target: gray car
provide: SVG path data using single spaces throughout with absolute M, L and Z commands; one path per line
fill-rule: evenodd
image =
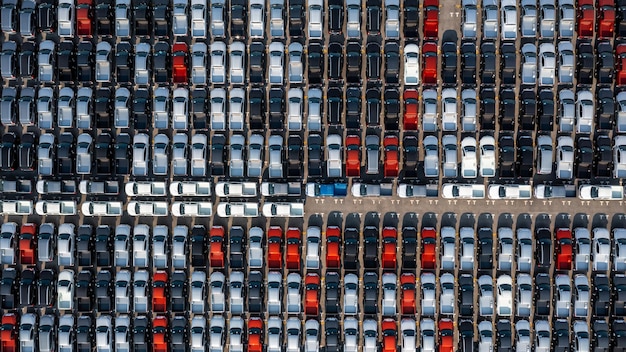
M 15 64 L 17 47 L 17 43 L 14 41 L 5 41 L 2 46 L 2 50 L 0 56 L 0 69 L 1 77 L 7 79 L 13 79 L 15 70 L 16 69 Z
M 424 161 L 424 172 L 426 177 L 439 177 L 439 145 L 438 140 L 436 136 L 428 135 L 423 140 L 423 147 L 425 152 Z
M 269 141 L 269 163 L 268 170 L 270 178 L 283 178 L 283 160 L 282 156 L 283 146 L 283 136 L 275 134 L 270 136 Z
M 22 88 L 18 102 L 18 107 L 19 123 L 25 126 L 33 125 L 35 122 L 35 89 L 30 87 Z
M 263 161 L 264 139 L 261 134 L 252 134 L 249 139 L 247 155 L 247 177 L 259 177 L 262 175 Z
M 56 47 L 54 42 L 50 40 L 44 40 L 39 45 L 38 59 L 37 60 L 39 69 L 38 70 L 39 75 L 38 79 L 42 82 L 47 82 L 54 83 L 55 59 L 55 49 Z
M 0 103 L 0 119 L 3 125 L 8 126 L 12 126 L 16 124 L 16 118 L 17 112 L 15 108 L 17 100 L 17 92 L 16 88 L 12 87 L 5 87 L 2 91 L 2 95 Z
M 50 223 L 45 223 L 40 225 L 39 229 L 37 245 L 38 247 L 38 260 L 41 262 L 50 262 L 53 260 L 55 252 L 55 235 L 54 237 L 55 229 L 54 224 Z
M 379 174 L 379 164 L 380 156 L 379 152 L 380 148 L 380 141 L 378 136 L 374 134 L 370 134 L 365 136 L 366 154 L 366 164 L 367 166 L 366 173 L 375 175 Z
M 244 177 L 244 154 L 243 154 L 245 143 L 245 138 L 243 135 L 233 134 L 230 140 L 230 150 L 229 173 L 230 177 Z
M 456 178 L 458 174 L 457 143 L 457 139 L 455 135 L 445 135 L 442 137 L 443 155 L 443 176 L 445 177 Z

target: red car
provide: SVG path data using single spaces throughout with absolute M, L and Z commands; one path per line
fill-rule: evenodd
M 76 17 L 77 35 L 81 36 L 85 36 L 92 37 L 93 15 L 93 0 L 78 0 L 76 7 Z
M 326 232 L 326 267 L 336 269 L 340 268 L 341 264 L 341 231 L 339 227 L 333 226 L 328 226 Z
M 277 226 L 273 226 L 269 228 L 268 235 L 268 254 L 267 258 L 268 262 L 269 269 L 282 269 L 282 253 L 281 249 L 282 243 L 282 229 Z
M 404 113 L 403 124 L 404 130 L 418 130 L 418 94 L 417 90 L 409 89 L 404 92 Z
M 434 42 L 427 42 L 423 44 L 422 51 L 423 62 L 422 77 L 423 84 L 437 84 L 438 75 L 437 64 L 438 57 L 437 52 L 437 44 Z
M 19 248 L 21 264 L 24 265 L 32 265 L 36 264 L 37 258 L 37 254 L 36 225 L 32 223 L 26 223 L 21 226 L 20 234 L 19 239 Z
M 188 84 L 188 68 L 187 70 L 188 62 L 188 47 L 186 43 L 182 42 L 178 42 L 173 45 L 172 52 L 172 71 L 173 83 Z
M 454 328 L 452 320 L 447 318 L 439 320 L 438 333 L 439 331 L 439 347 L 438 352 L 452 352 L 454 349 L 453 341 L 454 339 Z
M 384 169 L 384 177 L 397 177 L 399 169 L 399 140 L 397 136 L 393 135 L 389 135 L 385 137 L 383 142 L 385 154 Z
M 1 351 L 4 352 L 13 352 L 17 351 L 18 340 L 17 325 L 17 316 L 12 313 L 8 313 L 3 315 L 1 321 L 0 343 Z
M 387 318 L 382 321 L 381 326 L 383 335 L 382 348 L 382 352 L 397 352 L 397 325 L 395 321 L 391 318 Z
M 216 268 L 223 268 L 225 264 L 225 258 L 224 235 L 225 232 L 223 226 L 213 226 L 210 230 L 210 243 L 209 254 L 210 266 Z
M 426 227 L 422 229 L 421 244 L 422 245 L 421 252 L 421 265 L 422 269 L 435 269 L 436 259 L 436 232 L 434 228 L 430 227 Z
M 416 279 L 415 274 L 411 273 L 403 273 L 400 278 L 400 282 L 402 291 L 401 300 L 401 304 L 402 314 L 416 314 Z
M 578 0 L 577 23 L 578 26 L 577 31 L 579 37 L 594 37 L 594 26 L 595 14 L 593 0 Z
M 425 38 L 430 39 L 438 39 L 438 26 L 439 4 L 439 0 L 424 0 L 423 6 L 425 8 L 423 33 Z
M 315 273 L 308 273 L 305 278 L 305 314 L 309 316 L 318 316 L 319 312 L 320 281 L 319 275 Z
M 255 317 L 253 318 L 249 318 L 248 323 L 248 327 L 247 352 L 263 352 L 263 321 L 259 318 Z
M 383 269 L 391 269 L 395 271 L 396 267 L 397 245 L 397 232 L 396 228 L 390 227 L 384 227 L 382 233 L 383 238 L 383 242 L 382 263 Z
M 626 44 L 623 43 L 616 46 L 616 72 L 617 70 L 616 84 L 622 86 L 626 85 Z
M 287 269 L 298 270 L 300 269 L 301 251 L 301 231 L 297 228 L 292 227 L 287 229 L 286 236 L 286 261 Z
M 557 242 L 556 247 L 556 270 L 571 270 L 572 264 L 573 249 L 572 248 L 572 234 L 570 230 L 566 228 L 561 228 L 556 230 L 556 238 Z
M 168 295 L 167 288 L 169 280 L 168 279 L 168 275 L 166 271 L 158 270 L 153 275 L 152 303 L 152 310 L 155 312 L 167 312 L 167 303 Z
M 360 177 L 361 157 L 361 148 L 360 137 L 357 135 L 348 135 L 346 138 L 346 176 L 351 177 Z
M 154 318 L 153 323 L 153 340 L 152 342 L 153 352 L 165 352 L 169 351 L 168 336 L 167 337 L 168 327 L 168 317 L 161 315 L 159 315 Z
M 614 35 L 615 28 L 616 12 L 614 4 L 614 0 L 598 0 L 597 7 L 599 9 L 598 20 L 598 24 L 597 34 L 598 38 L 607 39 L 612 39 Z

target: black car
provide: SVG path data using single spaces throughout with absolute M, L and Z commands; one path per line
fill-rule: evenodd
M 591 174 L 593 162 L 593 155 L 592 142 L 588 135 L 581 135 L 577 136 L 576 143 L 576 160 L 575 167 L 576 177 L 582 179 L 591 179 Z
M 476 45 L 471 42 L 463 42 L 461 46 L 461 76 L 462 84 L 466 85 L 475 86 L 476 84 L 477 56 L 476 58 Z
M 537 113 L 536 98 L 537 98 L 535 90 L 527 88 L 521 91 L 520 98 L 519 127 L 520 129 L 530 131 L 534 130 L 535 118 Z
M 231 0 L 230 2 L 231 6 L 229 15 L 230 17 L 230 32 L 231 36 L 236 37 L 243 37 L 247 35 L 247 13 L 248 11 L 246 7 L 247 1 L 243 0 Z
M 469 317 L 473 317 L 474 307 L 474 280 L 472 276 L 468 274 L 462 274 L 458 281 L 459 291 L 458 295 L 459 313 L 462 316 Z
M 336 318 L 327 318 L 325 322 L 325 333 L 326 337 L 325 352 L 339 352 L 343 350 L 342 345 L 340 329 L 339 322 Z
M 328 32 L 341 32 L 343 27 L 343 14 L 344 10 L 343 5 L 343 0 L 328 0 L 328 9 L 329 13 L 328 18 Z
M 365 269 L 373 269 L 378 268 L 379 264 L 379 231 L 377 227 L 371 226 L 366 226 L 363 231 L 364 243 L 364 254 L 363 261 Z
M 70 83 L 74 83 L 76 76 L 76 56 L 73 42 L 63 41 L 58 46 L 56 62 L 57 64 L 57 76 L 60 82 Z
M 509 88 L 501 87 L 500 90 L 499 118 L 500 130 L 515 131 L 516 111 L 516 96 L 515 92 L 513 88 Z
M 15 268 L 5 268 L 2 272 L 2 278 L 0 282 L 0 289 L 1 309 L 13 309 L 17 308 L 16 302 L 18 295 L 17 288 L 18 290 L 18 285 L 17 272 Z
M 416 255 L 417 251 L 417 228 L 410 226 L 405 226 L 402 230 L 402 269 L 416 269 L 417 257 Z
M 328 45 L 328 78 L 332 80 L 340 80 L 344 77 L 342 75 L 343 65 L 343 41 L 338 39 L 337 36 L 332 36 Z M 349 53 L 350 48 L 348 48 Z
M 367 89 L 366 94 L 366 122 L 367 126 L 380 126 L 381 101 L 381 93 L 380 88 L 376 87 L 372 87 Z
M 77 264 L 80 266 L 92 266 L 93 238 L 93 229 L 91 225 L 82 225 L 77 229 L 76 244 L 76 248 Z
M 111 228 L 107 225 L 101 225 L 96 228 L 95 250 L 96 250 L 96 266 L 106 267 L 111 266 L 111 254 L 112 250 L 111 241 Z
M 101 270 L 97 275 L 95 281 L 96 305 L 96 310 L 99 312 L 110 312 L 113 307 L 113 302 L 112 297 L 114 297 L 113 287 L 112 280 L 112 273 L 108 270 Z
M 111 135 L 107 132 L 103 132 L 96 137 L 95 149 L 96 169 L 98 174 L 107 175 L 111 174 L 113 170 L 113 165 L 112 161 L 113 155 L 113 148 L 112 139 Z
M 550 307 L 552 296 L 552 286 L 550 281 L 550 277 L 545 273 L 540 273 L 535 276 L 535 295 L 534 299 L 535 303 L 535 314 L 541 316 L 548 316 L 550 313 Z
M 74 154 L 75 150 L 75 145 L 74 138 L 71 132 L 65 132 L 60 135 L 58 139 L 57 154 L 57 173 L 60 175 L 74 175 L 74 162 L 75 158 Z
M 577 44 L 577 61 L 576 59 L 577 67 L 576 71 L 577 75 L 577 83 L 585 85 L 592 85 L 594 76 L 594 61 L 595 55 L 593 47 L 590 40 L 579 40 Z
M 612 157 L 611 138 L 607 134 L 601 133 L 595 133 L 595 177 L 611 177 L 611 164 L 613 160 Z
M 592 276 L 592 282 L 591 287 L 593 287 L 592 299 L 593 305 L 593 312 L 594 316 L 601 317 L 608 317 L 610 310 L 611 291 L 610 290 L 609 279 L 606 275 L 602 274 L 595 274 L 595 276 Z
M 469 320 L 461 320 L 458 330 L 459 330 L 459 352 L 471 352 L 475 350 L 474 337 L 474 323 Z
M 360 83 L 361 81 L 362 56 L 361 52 L 362 48 L 359 42 L 354 40 L 348 42 L 346 49 L 347 53 L 346 63 L 346 69 L 347 81 L 350 83 Z
M 26 268 L 21 272 L 20 276 L 19 285 L 20 307 L 32 307 L 35 303 L 35 297 L 36 291 L 35 286 L 37 281 L 35 268 Z
M 261 87 L 254 87 L 250 89 L 248 99 L 249 97 L 249 125 L 250 129 L 257 130 L 264 130 L 266 122 L 265 95 L 265 90 Z
M 152 16 L 154 36 L 160 38 L 164 38 L 168 37 L 169 31 L 170 8 L 169 7 L 170 1 L 166 0 L 152 0 Z
M 404 24 L 403 29 L 405 37 L 418 37 L 418 28 L 419 14 L 418 3 L 410 0 L 404 0 L 404 13 L 403 11 L 404 19 Z
M 134 81 L 134 76 L 133 72 L 134 64 L 133 60 L 134 56 L 131 44 L 127 42 L 121 42 L 116 45 L 115 55 L 116 77 L 117 83 L 124 84 L 129 84 Z
M 112 124 L 112 89 L 108 87 L 100 87 L 95 93 L 95 103 L 94 108 L 96 120 L 96 127 L 106 129 L 111 128 Z
M 481 58 L 480 66 L 481 78 L 481 84 L 495 84 L 496 72 L 496 44 L 492 41 L 483 41 L 480 48 Z
M 621 319 L 617 319 L 613 320 L 612 324 L 612 328 L 613 346 L 612 351 L 618 352 L 624 352 L 626 349 L 626 321 L 624 321 L 622 316 Z
M 570 351 L 571 344 L 570 343 L 570 324 L 567 320 L 563 319 L 558 319 L 552 323 L 553 328 L 552 339 L 553 337 L 552 346 L 552 350 L 556 352 L 566 352 Z
M 384 116 L 384 123 L 386 131 L 396 131 L 399 129 L 400 109 L 400 94 L 397 88 L 391 86 L 385 87 L 384 96 L 385 109 Z
M 626 276 L 623 274 L 614 274 L 612 282 L 613 282 L 612 288 L 613 288 L 612 302 L 613 306 L 613 316 L 626 316 Z
M 387 83 L 395 84 L 399 83 L 400 59 L 399 51 L 400 52 L 398 43 L 391 41 L 387 41 L 384 46 L 385 60 L 385 79 Z M 405 11 L 407 10 L 405 7 Z
M 38 29 L 43 32 L 52 32 L 56 30 L 56 23 L 55 21 L 57 17 L 56 12 L 55 4 L 56 2 L 52 0 L 43 0 L 39 2 L 37 12 L 37 19 Z
M 212 175 L 217 176 L 223 176 L 225 172 L 225 146 L 227 141 L 225 136 L 221 134 L 214 134 L 211 140 L 211 171 Z
M 592 351 L 597 352 L 608 352 L 610 346 L 609 327 L 606 320 L 600 319 L 594 319 L 591 339 L 591 343 Z
M 133 319 L 133 324 L 132 328 L 133 332 L 133 339 L 132 337 L 133 345 L 133 350 L 137 352 L 147 352 L 150 345 L 150 341 L 149 338 L 150 334 L 149 327 L 149 320 L 146 316 L 140 315 Z
M 403 148 L 403 170 L 405 173 L 405 177 L 415 177 L 416 175 L 419 158 L 419 152 L 418 139 L 416 135 L 405 132 L 404 134 L 402 146 Z
M 549 228 L 539 228 L 535 230 L 536 248 L 535 254 L 536 256 L 536 264 L 537 268 L 541 269 L 546 270 L 550 267 L 552 260 L 552 239 L 551 232 Z
M 201 130 L 208 130 L 207 105 L 207 91 L 201 88 L 197 88 L 199 89 L 194 89 L 191 93 L 191 98 L 190 113 L 192 117 L 192 124 L 194 129 Z M 149 120 L 147 126 L 150 124 Z
M 263 83 L 265 80 L 265 45 L 261 42 L 255 41 L 250 44 L 249 51 L 249 78 L 251 83 Z
M 596 128 L 598 129 L 609 130 L 613 128 L 613 122 L 615 119 L 615 111 L 616 113 L 615 101 L 613 92 L 611 88 L 606 86 L 598 86 L 596 92 L 596 101 L 599 103 L 596 103 Z
M 188 293 L 188 282 L 186 272 L 181 270 L 177 270 L 172 273 L 170 284 L 170 294 L 171 310 L 174 312 L 178 312 L 183 313 L 187 311 Z
M 261 313 L 264 309 L 264 298 L 263 277 L 261 273 L 257 271 L 249 272 L 248 279 L 248 304 L 249 312 L 254 313 Z
M 49 269 L 44 269 L 46 270 L 42 270 L 37 281 L 37 295 L 38 299 L 37 303 L 38 307 L 44 308 L 51 307 L 55 304 L 55 296 L 56 280 L 56 276 L 53 270 Z
M 479 270 L 491 270 L 493 266 L 493 232 L 491 228 L 480 228 L 478 231 L 478 240 L 479 266 Z
M 151 120 L 152 113 L 151 109 L 152 105 L 152 100 L 151 95 L 149 90 L 145 88 L 140 88 L 135 90 L 132 104 L 133 120 L 133 127 L 137 130 L 148 130 L 152 124 L 152 118 Z M 193 110 L 194 105 L 192 103 L 192 113 L 196 113 Z M 194 116 L 194 122 L 195 120 L 195 114 Z M 195 94 L 196 90 L 193 91 Z
M 366 46 L 366 55 L 367 59 L 366 74 L 368 80 L 380 80 L 381 60 L 381 48 L 380 44 L 374 41 L 369 41 Z
M 12 171 L 16 168 L 17 164 L 17 148 L 19 141 L 14 133 L 10 132 L 6 132 L 2 137 L 2 141 L 0 145 L 0 167 L 2 171 Z
M 322 177 L 323 155 L 324 155 L 322 147 L 322 136 L 315 134 L 310 134 L 307 141 L 308 155 L 308 177 Z
M 533 171 L 534 163 L 534 152 L 533 141 L 532 136 L 528 133 L 519 133 L 517 139 L 517 171 L 520 177 L 528 178 L 534 175 Z
M 154 82 L 158 84 L 161 83 L 169 83 L 171 66 L 170 63 L 170 48 L 168 43 L 164 41 L 159 41 L 154 44 L 152 64 L 153 66 Z
M 90 83 L 93 79 L 93 69 L 95 65 L 94 49 L 93 44 L 89 41 L 82 41 L 77 45 L 76 52 L 76 67 L 72 68 L 77 71 L 76 73 L 77 81 L 84 83 Z
M 307 65 L 308 75 L 308 79 L 310 84 L 321 84 L 324 80 L 323 72 L 324 70 L 324 64 L 325 60 L 323 47 L 321 43 L 314 41 L 309 43 L 307 48 L 308 52 L 307 56 L 308 60 Z
M 356 86 L 351 86 L 347 88 L 346 95 L 346 127 L 349 129 L 354 129 L 356 130 L 361 128 L 361 91 L 360 87 Z
M 93 351 L 92 344 L 94 337 L 93 321 L 90 315 L 82 315 L 77 318 L 76 329 L 76 344 L 78 352 L 88 352 Z
M 511 328 L 511 321 L 504 319 L 498 321 L 496 325 L 497 333 L 498 338 L 496 339 L 497 343 L 498 351 L 501 352 L 513 351 L 513 336 Z
M 539 92 L 539 99 L 538 119 L 539 117 L 538 126 L 538 131 L 545 132 L 550 132 L 552 131 L 554 116 L 555 118 L 555 112 L 554 95 L 552 89 L 544 89 Z
M 326 291 L 325 310 L 326 314 L 336 314 L 340 313 L 341 288 L 339 275 L 335 272 L 327 272 L 325 278 L 325 293 Z
M 35 52 L 36 48 L 34 43 L 25 41 L 21 45 L 21 47 L 18 56 L 18 73 L 20 77 L 33 77 L 35 74 L 36 57 Z
M 191 231 L 191 265 L 195 267 L 205 267 L 206 265 L 207 249 L 205 237 L 207 233 L 206 228 L 202 225 L 195 225 Z
M 131 141 L 130 136 L 126 133 L 119 133 L 116 138 L 116 142 L 114 147 L 115 169 L 117 175 L 128 175 L 130 172 L 130 165 L 132 161 L 131 156 L 130 148 Z
M 496 96 L 495 87 L 491 86 L 483 86 L 480 91 L 481 102 L 480 107 L 481 108 L 480 115 L 480 124 L 482 130 L 495 130 L 496 110 Z
M 441 49 L 443 57 L 441 61 L 442 67 L 441 66 L 443 84 L 455 85 L 457 77 L 457 43 L 452 41 L 447 41 L 442 44 Z
M 287 150 L 288 168 L 287 177 L 292 177 L 297 178 L 302 177 L 302 171 L 303 149 L 303 143 L 302 138 L 298 135 L 294 134 L 290 134 L 287 141 Z
M 502 43 L 500 50 L 500 77 L 502 84 L 512 85 L 516 85 L 517 71 L 517 61 L 516 61 L 518 53 L 514 43 Z
M 304 22 L 305 13 L 304 4 L 304 0 L 289 0 L 289 33 L 290 37 L 296 37 L 303 36 Z
M 596 69 L 597 79 L 597 84 L 612 84 L 614 77 L 614 69 L 615 65 L 614 58 L 614 52 L 613 47 L 609 41 L 599 41 L 597 44 L 597 65 Z
M 147 0 L 142 0 L 134 3 L 133 10 L 133 15 L 132 15 L 134 23 L 134 29 L 135 35 L 140 36 L 146 37 L 151 35 L 152 31 L 151 25 L 150 10 L 150 6 Z
M 188 319 L 186 317 L 178 315 L 173 318 L 171 324 L 171 352 L 185 352 L 189 343 L 188 336 L 188 328 L 187 323 Z
M 78 312 L 91 312 L 93 309 L 93 301 L 94 293 L 93 280 L 93 276 L 91 270 L 83 270 L 78 273 L 76 280 L 75 289 L 76 307 Z
M 366 272 L 363 279 L 364 295 L 365 295 L 363 305 L 365 314 L 378 314 L 378 298 L 379 282 L 378 275 L 373 272 Z
M 282 129 L 284 124 L 284 116 L 285 96 L 283 88 L 272 88 L 269 93 L 269 97 L 268 108 L 270 116 L 269 117 L 269 129 Z
M 230 230 L 229 239 L 230 243 L 229 248 L 230 249 L 229 256 L 229 263 L 231 268 L 237 268 L 241 269 L 244 268 L 246 257 L 246 243 L 245 234 L 243 228 L 239 226 L 233 226 Z
M 343 100 L 343 92 L 341 88 L 336 86 L 330 86 L 327 90 L 327 100 L 328 104 L 327 111 L 327 123 L 330 125 L 340 125 L 342 124 Z
M 499 172 L 499 176 L 505 178 L 511 178 L 516 176 L 516 164 L 514 140 L 511 134 L 501 133 L 499 137 L 499 167 L 498 165 Z
M 96 30 L 97 35 L 102 36 L 111 36 L 115 34 L 115 31 L 113 27 L 113 20 L 114 16 L 113 9 L 114 5 L 111 0 L 96 0 L 95 8 Z
M 359 250 L 360 245 L 359 241 L 360 235 L 360 231 L 356 228 L 350 227 L 346 227 L 344 231 L 343 259 L 344 268 L 348 270 L 356 270 L 358 266 Z
M 367 0 L 366 2 L 367 18 L 366 25 L 367 35 L 376 35 L 380 34 L 381 10 L 381 0 Z

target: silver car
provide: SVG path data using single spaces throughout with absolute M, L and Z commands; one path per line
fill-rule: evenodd
M 521 33 L 522 37 L 536 38 L 537 29 L 537 8 L 535 0 L 521 0 Z
M 477 4 L 476 0 L 463 0 L 462 3 L 463 11 L 463 15 L 462 28 L 463 38 L 476 38 L 477 28 L 477 20 L 478 16 L 477 9 Z
M 246 53 L 246 48 L 244 43 L 240 42 L 234 42 L 229 45 L 230 53 L 229 63 L 230 65 L 230 83 L 235 84 L 244 84 L 246 79 L 245 80 L 246 65 L 245 61 Z M 232 90 L 231 95 L 232 97 Z
M 540 28 L 540 39 L 550 39 L 554 38 L 555 32 L 556 15 L 555 0 L 539 0 L 541 17 L 539 28 Z
M 206 44 L 202 42 L 196 42 L 191 47 L 191 82 L 194 84 L 203 85 L 207 83 L 208 50 Z M 192 13 L 194 12 L 193 6 L 197 6 L 192 4 Z M 204 6 L 202 3 L 198 6 Z
M 278 41 L 270 43 L 269 48 L 269 80 L 270 84 L 283 85 L 283 75 L 284 48 L 284 44 Z
M 424 161 L 424 172 L 426 177 L 439 177 L 439 145 L 438 140 L 436 136 L 428 135 L 423 140 L 423 147 L 425 152 Z
M 43 87 L 38 89 L 37 106 L 38 126 L 42 129 L 53 129 L 53 113 L 52 107 L 54 103 L 54 92 L 52 88 L 47 87 Z
M 210 293 L 211 311 L 215 313 L 216 312 L 224 312 L 226 309 L 226 283 L 224 274 L 220 272 L 216 271 L 211 274 L 209 287 Z
M 269 272 L 267 278 L 267 310 L 269 314 L 281 314 L 282 310 L 282 274 L 278 272 Z
M 533 287 L 532 280 L 529 274 L 518 274 L 516 282 L 517 291 L 516 306 L 516 315 L 522 317 L 530 317 L 531 311 L 533 304 Z
M 176 133 L 173 138 L 171 155 L 172 153 L 172 174 L 175 176 L 188 176 L 188 136 L 184 133 Z M 156 151 L 155 154 L 156 157 Z
M 263 230 L 258 227 L 254 227 L 249 230 L 248 253 L 248 266 L 252 268 L 262 268 L 264 260 L 264 253 L 262 244 L 263 236 Z
M 169 119 L 170 114 L 169 110 L 170 92 L 169 88 L 160 86 L 154 90 L 153 112 L 154 120 L 154 127 L 158 129 L 169 129 Z
M 207 2 L 203 0 L 191 0 L 191 36 L 195 38 L 206 38 L 207 34 Z M 205 43 L 197 43 L 193 45 L 204 44 Z
M 536 83 L 537 69 L 538 66 L 537 61 L 537 49 L 535 45 L 531 43 L 527 43 L 522 46 L 521 50 L 522 56 L 522 67 L 521 74 L 522 84 L 526 84 L 533 85 Z
M 301 295 L 301 278 L 299 274 L 295 273 L 290 273 L 287 277 L 287 314 L 299 314 L 301 311 L 301 306 L 302 302 Z
M 353 315 L 358 314 L 359 298 L 359 286 L 358 277 L 354 274 L 346 274 L 344 278 L 344 285 L 343 308 L 343 313 L 346 315 Z
M 482 30 L 484 39 L 497 39 L 499 34 L 498 23 L 499 12 L 498 9 L 498 3 L 494 0 L 483 0 L 482 3 L 483 10 L 483 14 L 482 18 L 483 24 Z
M 225 18 L 226 4 L 225 0 L 210 0 L 210 18 L 209 23 L 211 23 L 211 36 L 218 38 L 223 38 L 225 35 Z
M 95 66 L 95 78 L 96 82 L 110 82 L 111 79 L 112 45 L 105 41 L 103 41 L 98 43 L 96 47 Z
M 264 160 L 263 156 L 264 144 L 264 137 L 260 134 L 252 134 L 249 139 L 247 155 L 247 177 L 260 177 L 262 173 L 263 166 Z
M 168 156 L 170 147 L 169 146 L 169 138 L 164 134 L 159 134 L 154 137 L 153 154 L 153 174 L 158 175 L 166 175 L 168 171 L 169 165 L 169 158 Z
M 130 24 L 131 0 L 115 0 L 115 22 L 116 36 L 121 38 L 130 36 Z
M 458 164 L 457 139 L 455 135 L 442 135 L 443 157 L 443 176 L 445 177 L 456 178 L 458 174 Z
M 283 137 L 277 134 L 272 134 L 269 139 L 269 164 L 268 169 L 270 178 L 283 178 Z
M 229 129 L 233 131 L 243 131 L 245 123 L 245 107 L 246 103 L 245 98 L 245 91 L 240 88 L 234 88 L 230 89 L 229 104 Z
M 230 273 L 229 282 L 229 304 L 230 310 L 233 315 L 239 314 L 243 314 L 244 310 L 244 298 L 245 296 L 243 292 L 244 278 L 244 274 L 238 271 L 234 271 Z
M 149 58 L 151 54 L 151 49 L 150 44 L 146 43 L 140 43 L 135 46 L 135 84 L 146 85 L 149 83 L 150 73 Z
M 207 289 L 206 286 L 206 273 L 203 271 L 194 271 L 191 276 L 191 291 L 190 295 L 191 311 L 193 313 L 201 313 L 205 312 L 206 307 L 205 306 Z
M 173 0 L 172 15 L 171 14 L 172 22 L 172 31 L 174 37 L 179 36 L 188 36 L 188 8 L 188 0 Z
M 189 91 L 185 88 L 180 87 L 173 90 L 172 107 L 172 128 L 176 130 L 188 130 L 188 123 Z
M 55 50 L 56 46 L 54 42 L 50 40 L 45 40 L 40 43 L 39 46 L 38 56 L 37 60 L 39 69 L 38 70 L 38 80 L 42 82 L 48 82 L 52 83 L 54 81 L 55 61 Z

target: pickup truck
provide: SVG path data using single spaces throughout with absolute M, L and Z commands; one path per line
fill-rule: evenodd
M 0 202 L 0 215 L 31 215 L 33 212 L 33 204 L 31 201 L 21 200 L 15 200 L 17 201 L 9 200 L 4 201 Z
M 125 192 L 127 196 L 167 196 L 166 182 L 130 182 L 125 185 Z
M 257 184 L 253 182 L 218 182 L 215 187 L 215 192 L 218 197 L 253 197 L 257 195 Z
M 187 182 L 172 182 L 169 187 L 170 194 L 173 196 L 211 196 L 211 183 L 207 182 L 197 181 L 199 182 L 192 181 Z
M 30 180 L 15 180 L 17 181 L 0 180 L 0 193 L 15 193 L 30 194 L 32 191 L 32 184 Z
M 2 328 L 0 340 L 1 345 L 0 345 L 2 352 L 16 352 L 17 350 L 18 335 L 17 322 L 17 316 L 12 313 L 6 313 L 2 318 L 1 322 Z
M 330 183 L 326 184 L 318 183 L 308 183 L 306 187 L 306 193 L 307 197 L 343 197 L 347 195 L 347 184 L 343 183 Z
M 263 182 L 261 185 L 261 192 L 263 196 L 301 196 L 302 192 L 302 188 L 301 183 L 297 182 L 282 183 L 268 182 Z
M 86 195 L 119 195 L 119 181 L 92 181 L 82 180 L 79 185 L 79 190 L 81 194 Z
M 42 216 L 47 215 L 55 215 L 59 216 L 68 215 L 75 215 L 77 208 L 77 203 L 74 201 L 47 201 L 38 201 L 35 205 L 35 209 L 37 214 Z
M 68 180 L 58 181 L 39 180 L 36 185 L 36 189 L 39 194 L 76 194 L 76 182 Z

